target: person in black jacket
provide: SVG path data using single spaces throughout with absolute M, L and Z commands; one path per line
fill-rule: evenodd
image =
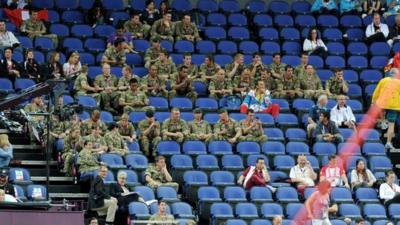
M 8 183 L 8 171 L 6 169 L 2 169 L 1 171 L 0 169 L 0 189 L 4 190 L 5 194 L 8 194 L 13 196 L 16 197 L 14 187 L 12 184 Z
M 0 62 L 0 77 L 5 76 L 3 77 L 10 79 L 13 83 L 15 80 L 16 79 L 21 77 L 21 69 L 19 64 L 13 59 L 12 60 L 13 53 L 13 49 L 10 47 L 8 47 L 4 49 L 4 55 Z
M 104 182 L 104 178 L 107 176 L 108 170 L 107 166 L 102 165 L 99 170 L 98 174 L 92 182 L 90 192 L 89 191 L 88 208 L 90 210 L 96 211 L 101 216 L 106 215 L 106 225 L 113 225 L 115 216 L 117 209 L 117 199 L 109 195 L 107 191 Z
M 50 57 L 50 58 L 46 65 L 45 63 L 42 67 L 42 71 L 41 73 L 45 75 L 46 79 L 59 79 L 64 77 L 63 70 L 62 66 L 60 62 L 60 53 L 58 52 L 53 52 Z
M 26 59 L 24 63 L 23 62 L 24 76 L 26 77 L 36 81 L 37 82 L 39 82 L 44 79 L 41 76 L 39 72 L 39 63 L 35 60 L 34 55 L 34 53 L 32 49 L 28 49 L 26 52 L 25 57 Z

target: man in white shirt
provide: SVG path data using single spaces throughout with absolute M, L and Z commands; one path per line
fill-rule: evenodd
M 386 182 L 380 185 L 379 192 L 380 199 L 382 199 L 383 200 L 386 207 L 393 203 L 400 203 L 400 187 L 396 184 L 394 183 L 395 177 L 395 173 L 391 170 L 386 172 Z
M 375 42 L 385 42 L 389 34 L 389 30 L 387 25 L 382 23 L 381 24 L 381 19 L 379 13 L 374 13 L 373 20 L 373 22 L 369 25 L 367 26 L 365 34 L 366 34 L 366 43 L 369 45 Z
M 331 120 L 340 128 L 349 128 L 355 130 L 356 128 L 356 120 L 351 108 L 351 107 L 346 104 L 347 98 L 348 100 L 347 96 L 343 95 L 339 95 L 337 98 L 337 105 L 336 105 L 332 108 L 330 112 Z
M 346 174 L 345 170 L 337 163 L 337 156 L 335 155 L 329 155 L 328 158 L 329 161 L 327 166 L 322 167 L 322 168 L 320 172 L 320 182 L 327 180 L 330 182 L 332 187 L 339 187 L 343 186 L 347 188 L 350 188 Z
M 5 22 L 4 21 L 0 21 L 0 49 L 3 50 L 7 47 L 15 48 L 19 46 L 20 43 L 13 33 L 9 31 L 7 31 Z
M 293 183 L 296 183 L 298 190 L 302 192 L 306 187 L 314 186 L 315 185 L 314 181 L 317 177 L 317 176 L 305 155 L 299 155 L 297 159 L 298 164 L 290 169 L 290 178 Z

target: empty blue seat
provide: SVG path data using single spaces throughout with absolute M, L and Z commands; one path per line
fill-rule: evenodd
M 126 168 L 126 166 L 124 164 L 123 160 L 121 156 L 116 154 L 103 154 L 100 156 L 100 160 L 105 163 L 106 163 L 107 166 L 112 169 L 119 169 Z
M 324 155 L 329 155 L 336 154 L 336 146 L 334 144 L 330 143 L 326 143 L 318 142 L 313 145 L 313 151 L 317 156 Z
M 394 220 L 398 220 L 400 217 L 399 213 L 398 213 L 400 210 L 400 204 L 390 204 L 388 208 L 388 213 L 390 217 Z
M 60 24 L 52 24 L 50 27 L 49 32 L 53 34 L 56 34 L 57 36 L 64 37 L 68 37 L 69 35 L 69 29 L 66 25 Z
M 317 19 L 317 24 L 322 27 L 338 27 L 339 23 L 339 22 L 336 16 L 330 15 L 320 15 Z
M 281 142 L 272 141 L 268 141 L 268 142 L 263 143 L 262 148 L 263 153 L 267 154 L 268 155 L 280 155 L 285 154 L 285 145 Z
M 143 60 L 142 56 L 138 54 L 129 53 L 127 54 L 126 55 L 126 62 L 128 65 L 139 66 L 143 65 Z
M 276 119 L 276 121 L 280 127 L 297 127 L 298 125 L 298 121 L 297 117 L 293 114 L 289 114 L 283 113 L 281 115 L 280 113 Z
M 277 104 L 280 106 L 280 112 L 288 112 L 290 111 L 289 102 L 285 99 L 272 99 L 272 101 L 271 99 L 272 103 Z
M 253 20 L 254 24 L 258 26 L 259 27 L 272 27 L 273 23 L 273 21 L 271 17 L 272 16 L 270 16 L 266 14 L 257 14 L 259 15 L 255 15 Z
M 284 40 L 293 41 L 299 41 L 300 39 L 300 35 L 299 31 L 295 28 L 283 28 L 280 33 L 280 37 L 284 39 Z
M 104 40 L 97 38 L 88 38 L 84 43 L 84 47 L 88 50 L 94 52 L 103 52 L 105 50 L 106 46 Z
M 264 54 L 273 55 L 275 53 L 280 53 L 280 45 L 275 42 L 272 42 L 266 41 L 261 44 L 261 50 Z
M 345 48 L 343 44 L 339 42 L 330 42 L 326 44 L 326 45 L 328 49 L 328 53 L 331 55 L 344 55 L 345 53 Z
M 365 34 L 364 30 L 363 30 L 359 28 L 351 28 L 346 31 L 347 36 L 350 42 L 351 41 L 360 41 L 364 40 L 365 36 Z
M 213 186 L 234 186 L 235 184 L 235 178 L 233 174 L 231 172 L 227 171 L 212 171 L 210 175 L 210 181 Z
M 391 49 L 389 45 L 385 42 L 375 42 L 371 44 L 369 48 L 369 51 L 372 56 L 389 56 L 390 54 Z
M 263 40 L 274 41 L 278 41 L 279 39 L 279 35 L 278 31 L 274 28 L 261 28 L 259 31 L 259 37 Z
M 365 204 L 363 208 L 363 213 L 365 218 L 369 220 L 386 219 L 387 217 L 386 210 L 384 206 L 380 204 L 372 203 L 368 204 Z
M 23 168 L 10 168 L 8 178 L 10 183 L 15 184 L 22 184 L 20 185 L 32 184 L 32 183 L 29 171 L 27 169 Z
M 97 25 L 94 29 L 94 34 L 98 37 L 104 38 L 108 38 L 110 34 L 116 33 L 115 32 L 115 28 L 113 26 L 109 25 Z
M 235 208 L 235 213 L 238 218 L 245 219 L 254 219 L 259 218 L 257 210 L 257 207 L 252 203 L 238 203 Z M 246 224 L 245 222 L 244 224 Z
M 293 102 L 293 106 L 292 106 L 296 111 L 301 112 L 308 112 L 313 105 L 315 104 L 314 101 L 307 99 L 295 99 Z
M 276 194 L 275 196 L 277 201 L 283 203 L 295 202 L 299 202 L 298 193 L 296 189 L 292 187 L 279 187 L 276 192 Z
M 192 155 L 206 154 L 206 146 L 203 142 L 199 141 L 187 141 L 183 144 L 182 149 L 183 153 L 187 154 Z
M 129 215 L 134 219 L 146 219 L 150 218 L 150 215 L 149 210 L 146 204 L 141 202 L 133 202 L 129 203 Z
M 63 47 L 67 49 L 68 52 L 77 51 L 83 51 L 83 44 L 81 40 L 77 38 L 65 38 L 63 42 Z
M 283 63 L 288 64 L 294 67 L 295 67 L 299 66 L 301 62 L 300 61 L 300 57 L 292 55 L 286 55 L 282 57 L 281 60 Z
M 217 158 L 213 155 L 198 155 L 196 158 L 196 164 L 198 169 L 201 170 L 217 170 L 219 169 L 218 162 Z
M 45 186 L 41 185 L 28 185 L 27 188 L 27 196 L 29 200 L 36 201 L 43 201 L 47 200 L 47 190 Z
M 288 15 L 279 15 L 275 16 L 274 20 L 274 24 L 279 27 L 292 27 L 294 26 L 294 22 L 292 17 Z
M 303 204 L 299 203 L 290 203 L 286 205 L 286 214 L 288 219 L 295 219 L 296 216 L 300 213 L 301 213 L 301 211 L 304 206 Z
M 17 200 L 26 201 L 27 199 L 27 197 L 26 197 L 24 189 L 19 185 L 13 185 L 14 187 L 15 197 Z
M 14 83 L 15 88 L 17 91 L 26 89 L 35 85 L 36 84 L 33 80 L 29 79 L 19 78 L 15 80 L 15 85 Z
M 212 125 L 214 125 L 219 119 L 219 115 L 216 113 L 207 113 L 206 115 L 205 113 L 204 120 L 208 122 Z
M 360 80 L 363 82 L 367 84 L 374 83 L 378 83 L 381 78 L 382 80 L 382 73 L 378 70 L 363 70 L 360 74 Z
M 315 69 L 319 69 L 324 67 L 324 63 L 323 59 L 319 56 L 314 55 L 310 55 L 309 58 L 309 63 L 311 66 L 312 64 Z
M 347 64 L 353 68 L 360 70 L 365 69 L 368 67 L 368 59 L 363 56 L 350 56 L 348 59 Z
M 222 40 L 226 39 L 226 32 L 223 28 L 219 27 L 206 27 L 204 33 L 205 31 L 205 35 L 208 39 L 215 40 Z
M 309 28 L 317 26 L 316 25 L 316 21 L 314 17 L 310 15 L 297 15 L 295 18 L 295 24 L 300 27 L 309 27 Z
M 207 15 L 207 23 L 211 26 L 225 26 L 227 22 L 226 19 L 225 15 L 221 13 L 211 13 Z
M 91 108 L 95 108 L 97 107 L 97 103 L 95 99 L 93 97 L 89 96 L 79 96 L 77 97 L 78 99 L 78 103 L 82 105 L 84 106 L 82 107 Z
M 172 166 L 173 170 L 180 169 L 185 169 L 185 170 L 189 169 L 193 169 L 193 163 L 191 157 L 187 155 L 173 155 L 171 158 L 171 168 Z
M 359 187 L 355 192 L 355 200 L 361 203 L 379 203 L 379 199 L 377 193 L 377 191 L 372 188 Z
M 59 23 L 60 21 L 60 16 L 58 12 L 54 10 L 48 10 L 48 21 L 51 23 Z
M 240 156 L 236 155 L 223 155 L 221 161 L 222 168 L 226 170 L 242 170 L 244 169 L 243 162 L 242 158 Z
M 237 14 L 239 13 L 235 14 L 230 14 L 228 17 L 228 24 L 231 26 L 247 26 L 247 17 L 245 15 L 241 14 Z
M 183 97 L 175 97 L 170 100 L 170 107 L 175 108 L 179 108 L 181 110 L 192 110 L 193 107 L 192 102 L 189 98 Z
M 227 186 L 229 187 L 225 187 L 223 192 L 225 201 L 231 203 L 243 202 L 247 202 L 246 193 L 243 187 L 237 186 Z
M 136 170 L 145 170 L 148 166 L 148 161 L 146 157 L 146 156 L 139 154 L 129 154 L 125 156 L 125 162 L 128 168 L 130 168 Z
M 119 11 L 124 10 L 125 6 L 124 8 L 124 2 L 121 0 L 103 0 L 103 5 L 104 9 L 109 10 Z
M 246 222 L 244 220 L 238 219 L 231 219 L 227 220 L 226 224 L 229 225 L 246 225 Z M 239 218 L 243 218 L 241 217 L 239 216 Z
M 393 167 L 391 160 L 385 156 L 372 156 L 369 160 L 369 168 L 374 172 L 378 171 L 382 171 L 391 170 Z
M 228 55 L 214 55 L 215 63 L 221 66 L 222 67 L 223 67 L 228 64 L 232 62 L 233 60 L 232 56 Z
M 195 106 L 196 104 L 196 108 L 200 108 L 204 110 L 208 110 L 212 111 L 213 110 L 217 110 L 218 108 L 218 102 L 213 98 L 198 98 L 196 101 Z
M 64 11 L 61 16 L 62 21 L 65 23 L 81 24 L 84 23 L 84 18 L 83 14 L 79 11 L 75 11 L 75 10 L 73 11 Z
M 216 47 L 214 42 L 207 40 L 201 40 L 196 43 L 196 51 L 201 54 L 207 54 L 216 53 Z
M 218 219 L 222 219 L 225 220 L 230 218 L 234 218 L 233 211 L 231 205 L 227 203 L 213 203 L 211 206 L 210 212 L 212 221 L 213 221 L 212 225 L 217 225 L 216 222 Z
M 271 219 L 277 215 L 279 215 L 283 216 L 283 210 L 281 204 L 275 203 L 263 203 L 261 207 L 261 214 L 263 218 L 267 218 Z
M 389 58 L 385 56 L 373 56 L 370 60 L 370 67 L 373 69 L 379 69 L 384 68 L 387 64 L 389 60 Z
M 292 156 L 286 155 L 276 155 L 273 160 L 275 168 L 278 170 L 290 170 L 295 164 L 295 162 Z
M 360 218 L 361 216 L 360 208 L 357 205 L 349 203 L 343 203 L 345 204 L 340 204 L 338 213 L 340 216 L 352 218 Z
M 296 1 L 291 4 L 292 10 L 293 11 L 297 14 L 306 14 L 310 13 L 311 8 L 311 4 L 309 2 L 303 1 Z
M 218 11 L 218 4 L 213 0 L 206 0 L 204 1 L 198 1 L 197 6 L 197 7 L 201 12 L 210 13 Z
M 240 6 L 238 2 L 237 1 L 227 0 L 222 0 L 219 4 L 219 9 L 224 12 L 229 13 L 235 13 L 240 11 Z
M 20 43 L 21 47 L 25 49 L 29 49 L 33 48 L 33 44 L 32 39 L 31 39 L 28 37 L 22 36 L 18 36 L 17 38 Z
M 212 154 L 219 155 L 228 154 L 232 154 L 232 147 L 230 143 L 225 141 L 211 141 L 208 145 L 208 151 Z
M 11 81 L 9 79 L 5 78 L 0 78 L 0 90 L 5 92 L 8 93 L 13 91 L 13 85 Z
M 248 2 L 246 8 L 253 14 L 257 14 L 264 13 L 266 10 L 266 5 L 264 1 L 258 0 L 252 0 Z
M 162 141 L 157 144 L 157 150 L 158 154 L 163 155 L 169 155 L 180 154 L 180 146 L 177 142 L 173 141 Z
M 264 132 L 267 136 L 269 141 L 281 141 L 283 142 L 285 140 L 284 135 L 281 129 L 277 128 L 266 128 L 265 127 Z
M 328 56 L 325 61 L 326 66 L 328 66 L 330 68 L 344 68 L 346 65 L 345 59 L 343 57 L 339 56 Z
M 345 15 L 340 18 L 340 24 L 342 27 L 349 28 L 355 28 L 362 27 L 362 21 L 360 17 L 356 15 Z
M 132 41 L 136 51 L 143 52 L 145 52 L 149 47 L 150 49 L 150 45 L 149 41 L 145 40 L 140 40 L 141 39 L 137 40 L 134 40 Z
M 46 51 L 49 51 L 55 48 L 54 41 L 53 43 L 52 39 L 44 37 L 38 37 L 36 38 L 35 39 L 34 44 L 36 48 Z
M 234 40 L 246 40 L 250 39 L 250 34 L 248 29 L 244 27 L 230 27 L 228 31 L 228 37 Z
M 333 188 L 330 194 L 331 200 L 335 202 L 341 203 L 345 202 L 350 203 L 348 202 L 352 203 L 353 201 L 352 194 L 349 189 L 340 187 L 337 187 Z
M 307 140 L 307 135 L 305 131 L 303 129 L 299 128 L 290 128 L 286 130 L 285 135 L 289 142 L 298 142 L 296 141 L 306 142 Z M 297 151 L 293 152 L 292 153 L 292 154 L 296 154 Z M 289 147 L 293 147 L 295 146 L 291 146 Z
M 92 8 L 95 1 L 96 0 L 89 0 L 85 1 L 79 1 L 79 7 L 85 10 L 88 10 Z
M 345 80 L 349 83 L 358 83 L 359 81 L 358 77 L 358 73 L 354 70 L 348 69 L 343 71 L 344 75 L 343 76 Z
M 250 191 L 250 200 L 255 203 L 262 203 L 269 202 L 273 202 L 272 194 L 270 190 L 266 187 L 254 186 Z
M 172 207 L 172 214 L 173 214 L 175 218 L 179 218 L 194 219 L 195 217 L 193 213 L 192 208 L 188 203 L 182 202 L 175 202 L 174 204 L 173 202 L 171 209 Z
M 178 12 L 184 12 L 191 11 L 193 8 L 191 2 L 187 0 L 174 0 L 171 5 L 171 8 L 177 11 Z
M 286 152 L 290 154 L 290 155 L 309 154 L 309 148 L 307 144 L 302 142 L 288 142 L 286 146 Z M 305 136 L 305 133 L 304 134 Z
M 368 156 L 372 156 L 377 155 L 377 156 L 382 155 L 382 156 L 386 155 L 386 152 L 383 144 L 379 143 L 365 143 L 362 148 L 363 155 L 364 154 Z
M 238 51 L 236 43 L 232 41 L 227 41 L 223 40 L 225 41 L 220 41 L 217 46 L 218 51 L 222 54 L 234 54 Z
M 208 185 L 208 178 L 206 173 L 202 171 L 185 171 L 183 175 L 183 179 L 184 183 L 183 190 L 185 194 L 185 196 L 188 200 L 193 202 L 197 200 L 197 191 L 198 187 L 204 186 Z
M 151 187 L 145 186 L 136 186 L 134 189 L 134 191 L 138 193 L 145 201 L 154 200 L 155 200 L 155 195 L 153 189 L 149 188 Z
M 237 152 L 242 155 L 256 154 L 260 153 L 260 147 L 258 143 L 256 142 L 250 142 L 246 141 L 244 142 L 239 142 L 237 145 Z
M 340 42 L 342 40 L 343 36 L 343 34 L 339 29 L 335 28 L 328 28 L 324 30 L 322 36 L 323 38 L 329 41 L 338 42 Z
M 241 41 L 239 45 L 239 50 L 241 53 L 251 55 L 257 52 L 259 52 L 259 47 L 257 43 L 253 41 Z
M 348 51 L 350 55 L 366 55 L 368 52 L 368 48 L 366 44 L 362 42 L 351 42 L 347 47 L 347 51 Z

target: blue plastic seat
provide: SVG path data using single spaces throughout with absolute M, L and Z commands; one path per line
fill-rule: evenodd
M 291 4 L 292 10 L 294 12 L 297 14 L 309 14 L 311 9 L 311 4 L 309 2 L 305 1 L 296 1 Z
M 329 155 L 336 154 L 336 146 L 332 143 L 328 143 L 318 142 L 313 145 L 313 152 L 318 156 L 325 155 Z
M 373 56 L 370 60 L 370 68 L 375 69 L 379 69 L 384 68 L 387 64 L 389 60 L 389 58 L 385 56 Z
M 222 219 L 226 220 L 227 219 L 234 218 L 233 211 L 231 205 L 227 203 L 213 203 L 211 206 L 210 212 L 212 221 L 213 221 L 212 223 L 213 225 L 217 225 L 216 222 L 218 219 Z
M 298 142 L 298 141 L 302 142 L 306 142 L 307 140 L 307 136 L 306 131 L 300 128 L 290 128 L 286 130 L 285 135 L 289 142 Z M 296 154 L 297 151 L 295 151 L 291 153 L 294 154 Z M 294 146 L 289 146 L 292 147 L 296 147 Z M 299 147 L 301 146 L 296 146 Z M 287 147 L 289 147 L 288 145 Z
M 129 215 L 134 219 L 146 219 L 150 218 L 151 214 L 150 216 L 149 210 L 146 204 L 141 202 L 132 202 L 130 203 L 129 204 Z
M 283 216 L 283 210 L 281 204 L 275 203 L 263 203 L 261 207 L 261 214 L 263 218 L 266 218 L 271 219 L 277 215 L 279 215 Z
M 63 47 L 67 49 L 68 52 L 79 51 L 83 51 L 83 44 L 81 40 L 77 38 L 65 38 L 63 42 Z
M 365 218 L 369 220 L 386 219 L 387 217 L 386 210 L 384 206 L 380 204 L 372 203 L 368 204 L 365 204 L 363 208 L 363 213 Z
M 89 0 L 85 1 L 79 1 L 79 7 L 85 10 L 88 10 L 92 8 L 94 4 L 95 0 Z
M 104 40 L 97 38 L 88 38 L 90 39 L 86 39 L 84 43 L 84 47 L 88 50 L 92 52 L 103 52 L 105 50 L 106 46 Z
M 213 0 L 205 0 L 203 1 L 198 1 L 197 6 L 197 7 L 201 12 L 210 13 L 218 11 L 218 4 Z
M 105 163 L 106 163 L 109 168 L 114 169 L 119 169 L 126 168 L 126 164 L 125 166 L 123 160 L 121 156 L 116 154 L 103 154 L 100 156 L 100 160 Z
M 51 23 L 60 23 L 60 16 L 58 12 L 54 10 L 48 10 L 48 21 Z
M 290 11 L 290 7 L 288 3 L 284 1 L 276 0 L 274 0 L 270 2 L 269 7 L 270 12 L 274 14 L 288 14 Z
M 279 39 L 279 35 L 278 31 L 274 28 L 261 28 L 259 31 L 259 36 L 262 40 L 273 41 L 278 41 Z
M 163 155 L 169 155 L 180 154 L 180 146 L 177 142 L 173 141 L 162 141 L 157 144 L 157 150 L 158 154 Z
M 237 152 L 242 155 L 245 155 L 256 154 L 260 153 L 260 145 L 256 142 L 251 142 L 245 141 L 243 142 L 239 142 L 237 145 Z
M 222 67 L 223 67 L 227 64 L 231 63 L 233 60 L 232 56 L 228 55 L 214 55 L 215 63 L 221 66 Z
M 16 91 L 23 90 L 33 86 L 36 84 L 33 80 L 29 79 L 19 78 L 15 80 L 15 85 L 14 83 L 15 89 Z
M 145 201 L 153 200 L 157 199 L 155 197 L 154 190 L 147 186 L 136 186 L 134 189 L 134 191 L 138 193 Z
M 345 28 L 357 28 L 362 27 L 362 21 L 360 17 L 356 15 L 345 15 L 340 18 L 340 25 Z
M 263 153 L 267 154 L 268 155 L 281 155 L 285 154 L 285 145 L 281 142 L 273 141 L 269 141 L 264 143 L 263 142 L 262 149 Z
M 248 2 L 246 8 L 253 14 L 260 14 L 265 12 L 267 7 L 264 1 L 260 0 L 252 0 Z
M 207 15 L 207 23 L 211 26 L 225 26 L 227 23 L 225 15 L 221 13 L 211 13 Z
M 55 34 L 60 37 L 67 37 L 71 34 L 69 34 L 69 29 L 66 25 L 60 24 L 52 24 L 50 27 L 49 32 L 53 34 Z
M 237 1 L 227 0 L 222 0 L 219 4 L 219 10 L 226 13 L 236 13 L 240 11 L 240 6 L 238 2 Z
M 310 15 L 297 15 L 295 18 L 295 24 L 300 27 L 309 27 L 309 28 L 317 26 L 316 25 L 316 21 L 314 17 Z
M 294 26 L 294 22 L 292 17 L 288 15 L 278 15 L 274 17 L 274 24 L 279 27 L 292 27 Z
M 385 42 L 375 42 L 371 44 L 369 48 L 369 51 L 372 56 L 389 56 L 390 54 L 391 49 L 389 45 Z
M 392 169 L 393 167 L 391 160 L 388 157 L 384 156 L 372 156 L 369 160 L 369 167 L 373 172 L 380 171 L 384 171 Z
M 104 38 L 108 38 L 110 34 L 116 33 L 115 32 L 115 28 L 113 26 L 109 25 L 97 25 L 94 29 L 94 33 L 97 37 Z
M 15 184 L 25 185 L 28 184 L 32 184 L 32 183 L 29 171 L 27 169 L 23 168 L 10 168 L 8 178 L 10 183 Z
M 170 100 L 170 107 L 175 108 L 179 108 L 181 110 L 192 110 L 193 106 L 192 102 L 189 98 L 183 97 L 175 97 Z
M 287 218 L 293 220 L 291 219 L 295 219 L 298 213 L 300 213 L 301 209 L 305 206 L 303 204 L 299 203 L 290 203 L 286 205 L 286 211 L 285 209 L 287 217 Z
M 177 218 L 194 219 L 195 217 L 193 213 L 192 208 L 188 203 L 182 202 L 175 202 L 174 204 L 173 202 L 171 209 L 172 207 L 172 213 L 176 219 Z
M 383 75 L 382 75 L 381 71 L 377 70 L 363 70 L 360 74 L 360 80 L 364 83 L 369 84 L 374 83 L 378 83 L 381 78 L 382 80 Z
M 225 40 L 227 36 L 226 37 L 226 32 L 223 28 L 219 27 L 206 27 L 204 33 L 205 31 L 205 35 L 208 39 L 215 40 Z
M 266 187 L 255 186 L 251 188 L 249 197 L 251 202 L 258 203 L 273 202 L 273 199 L 271 191 Z
M 348 59 L 347 64 L 353 68 L 360 70 L 365 69 L 368 67 L 368 59 L 363 56 L 350 56 Z
M 283 28 L 280 33 L 280 37 L 284 39 L 284 40 L 291 41 L 299 41 L 300 39 L 300 35 L 299 31 L 295 28 Z
M 27 197 L 29 200 L 36 201 L 46 201 L 47 199 L 47 190 L 45 186 L 41 185 L 35 185 L 31 184 L 33 185 L 28 185 L 26 189 L 27 189 Z
M 14 91 L 12 82 L 9 79 L 5 78 L 0 78 L 0 90 L 5 92 L 8 93 L 9 93 Z
M 254 219 L 259 218 L 257 210 L 257 207 L 252 203 L 238 203 L 235 208 L 235 213 L 238 218 L 245 219 Z M 245 222 L 244 224 L 246 224 Z
M 388 213 L 391 219 L 392 218 L 394 220 L 398 220 L 400 217 L 400 215 L 398 213 L 400 210 L 400 204 L 390 204 L 388 208 Z
M 216 113 L 208 113 L 204 115 L 204 120 L 208 122 L 212 125 L 214 125 L 219 119 L 219 115 Z
M 126 62 L 128 65 L 139 66 L 144 65 L 143 60 L 142 56 L 141 56 L 138 54 L 137 54 L 130 53 L 126 54 Z
M 314 55 L 310 55 L 309 58 L 309 64 L 313 66 L 316 69 L 320 69 L 324 67 L 324 63 L 323 59 L 319 56 Z
M 295 202 L 299 202 L 298 193 L 296 189 L 292 187 L 279 187 L 276 192 L 276 194 L 275 196 L 277 201 L 283 203 Z
M 232 39 L 237 41 L 244 40 L 249 40 L 250 38 L 250 33 L 248 29 L 244 27 L 230 27 L 228 31 L 228 37 Z
M 260 49 L 264 54 L 273 55 L 275 53 L 280 53 L 280 45 L 275 42 L 272 42 L 266 41 L 261 44 L 261 49 Z
M 361 203 L 379 203 L 379 199 L 377 193 L 377 191 L 372 188 L 359 187 L 355 192 L 355 200 Z
M 143 155 L 139 154 L 129 154 L 125 156 L 125 162 L 128 168 L 129 168 L 137 170 L 145 170 L 148 166 L 148 162 L 147 158 Z
M 345 54 L 345 47 L 342 43 L 338 42 L 330 42 L 326 44 L 326 45 L 328 49 L 328 53 L 331 55 L 340 55 L 340 56 Z
M 210 175 L 210 181 L 213 186 L 234 186 L 235 184 L 235 178 L 233 174 L 231 172 L 227 171 L 212 171 Z
M 217 158 L 213 155 L 198 155 L 196 158 L 196 163 L 197 169 L 205 171 L 206 170 L 217 170 L 219 169 L 218 162 Z
M 232 154 L 232 147 L 230 143 L 225 141 L 211 141 L 208 145 L 208 151 L 212 154 L 219 155 L 228 154 Z
M 272 99 L 272 101 L 271 99 L 272 103 L 277 104 L 280 106 L 280 112 L 289 112 L 290 110 L 289 102 L 285 99 Z
M 340 187 L 337 187 L 333 188 L 330 194 L 330 196 L 333 202 L 334 201 L 340 203 L 346 202 L 347 203 L 353 203 L 352 193 L 351 193 L 349 189 Z
M 192 81 L 193 88 L 194 86 L 195 91 L 198 95 L 199 96 L 207 96 L 208 94 L 208 85 L 206 83 L 199 81 L 194 81 L 193 83 Z
M 247 202 L 246 193 L 243 187 L 237 186 L 227 186 L 229 187 L 225 187 L 223 192 L 224 194 L 224 198 L 225 202 L 234 203 L 243 202 Z
M 361 42 L 352 42 L 351 44 L 350 42 L 347 48 L 347 52 L 348 51 L 350 55 L 366 55 L 368 52 L 368 48 L 366 44 Z
M 174 0 L 171 5 L 171 8 L 175 10 L 180 13 L 185 12 L 191 11 L 193 8 L 191 2 L 187 0 Z
M 18 36 L 17 38 L 20 43 L 21 47 L 25 49 L 29 49 L 33 48 L 33 44 L 32 39 L 31 39 L 28 37 L 22 36 Z
M 26 197 L 24 189 L 19 185 L 12 185 L 14 186 L 15 198 L 22 201 L 26 201 L 27 199 L 27 197 Z
M 346 32 L 347 35 L 349 40 L 350 41 L 354 42 L 355 41 L 363 41 L 365 37 L 365 33 L 364 30 L 363 30 L 359 28 L 350 28 L 352 29 L 348 29 Z
M 272 27 L 273 25 L 273 21 L 270 15 L 264 14 L 257 14 L 259 15 L 255 15 L 253 20 L 254 24 L 258 26 L 259 27 Z
M 244 220 L 238 219 L 230 219 L 226 221 L 226 224 L 229 225 L 246 225 L 246 222 Z M 239 218 L 241 218 L 240 216 Z
M 282 57 L 281 60 L 283 63 L 291 65 L 291 66 L 295 67 L 299 66 L 301 62 L 300 61 L 300 57 L 291 55 L 286 55 Z
M 97 107 L 97 103 L 95 99 L 93 97 L 89 96 L 79 96 L 77 97 L 78 99 L 78 103 L 82 105 L 84 106 L 82 107 L 89 108 L 95 108 Z
M 183 191 L 185 193 L 185 197 L 190 201 L 194 201 L 193 202 L 197 200 L 197 191 L 199 187 L 208 185 L 208 178 L 206 173 L 202 171 L 197 171 L 191 170 L 193 171 L 188 171 L 184 172 L 183 177 L 184 184 Z
M 276 119 L 276 121 L 280 127 L 298 127 L 298 121 L 297 117 L 293 114 L 282 113 L 281 115 L 280 113 Z
M 362 151 L 364 155 L 371 156 L 382 156 L 386 155 L 386 152 L 383 144 L 379 143 L 365 143 L 362 148 Z
M 269 141 L 278 141 L 283 142 L 285 140 L 284 135 L 281 129 L 277 128 L 266 128 L 265 127 L 264 132 L 267 136 Z
M 330 15 L 320 15 L 317 19 L 317 23 L 319 26 L 327 28 L 338 27 L 339 23 L 339 22 L 336 16 Z
M 328 28 L 323 31 L 322 36 L 323 38 L 329 41 L 338 42 L 342 41 L 343 35 L 343 34 L 339 29 L 335 28 Z
M 239 50 L 241 53 L 251 55 L 255 53 L 259 52 L 259 47 L 257 43 L 253 41 L 241 41 L 239 45 Z
M 171 158 L 171 166 L 173 169 L 174 170 L 179 169 L 183 169 L 187 170 L 189 169 L 193 169 L 193 163 L 191 157 L 187 155 L 173 155 Z
M 149 41 L 145 40 L 137 39 L 139 40 L 134 40 L 132 41 L 136 51 L 141 52 L 145 52 L 149 47 L 150 49 L 150 45 Z
M 233 14 L 230 14 L 228 17 L 228 24 L 231 26 L 239 26 L 239 27 L 243 26 L 247 26 L 247 17 L 245 15 L 237 13 Z
M 158 110 L 168 110 L 168 100 L 163 97 L 149 97 L 149 99 L 150 105 L 154 107 Z
M 41 1 L 34 1 L 32 2 L 32 6 L 34 6 L 36 8 L 42 9 L 42 8 L 46 9 L 50 9 L 54 8 L 54 1 L 52 0 L 43 0 Z
M 218 51 L 222 54 L 234 54 L 238 51 L 236 43 L 232 41 L 227 41 L 223 40 L 218 43 L 217 46 Z
M 201 40 L 196 43 L 196 51 L 201 54 L 209 54 L 216 53 L 216 47 L 214 42 L 207 40 Z
M 109 10 L 119 11 L 124 10 L 125 7 L 124 6 L 123 0 L 103 0 L 103 5 L 104 9 Z
M 307 155 L 310 154 L 308 145 L 306 143 L 293 141 L 292 142 L 288 142 L 286 146 L 286 152 L 291 155 L 298 155 L 303 154 Z M 302 135 L 304 139 L 305 135 L 304 137 L 305 133 L 302 134 Z M 289 138 L 288 135 L 285 136 L 288 138 Z M 285 133 L 287 134 L 289 133 Z
M 314 101 L 307 99 L 294 99 L 292 107 L 298 112 L 309 112 L 313 105 L 315 105 Z
M 292 156 L 288 155 L 276 155 L 273 160 L 275 168 L 278 170 L 290 170 L 295 164 L 295 162 Z
M 84 18 L 83 14 L 79 11 L 64 11 L 61 16 L 62 21 L 65 23 L 80 24 L 84 23 Z
M 273 127 L 275 126 L 274 117 L 273 119 L 272 115 L 263 113 L 256 113 L 255 116 L 259 118 L 261 123 L 262 123 L 263 127 Z
M 53 43 L 52 39 L 44 37 L 36 37 L 34 43 L 35 47 L 41 49 L 45 51 L 49 51 L 55 48 L 54 41 Z
M 328 56 L 325 61 L 325 65 L 329 67 L 330 68 L 344 68 L 346 65 L 345 59 L 343 57 L 339 56 Z
M 347 69 L 349 70 L 344 70 L 343 73 L 344 73 L 343 76 L 346 81 L 346 82 L 351 83 L 359 83 L 358 74 L 355 70 Z
M 360 218 L 361 216 L 360 208 L 357 205 L 349 203 L 343 203 L 345 204 L 340 204 L 338 213 L 340 216 L 352 218 Z
M 196 101 L 195 106 L 196 104 L 196 108 L 201 108 L 201 109 L 210 111 L 217 110 L 218 108 L 218 102 L 213 98 L 198 98 Z
M 89 66 L 93 66 L 95 63 L 95 59 L 93 55 L 93 54 L 86 52 L 81 52 L 80 55 L 80 60 L 82 64 L 85 64 Z

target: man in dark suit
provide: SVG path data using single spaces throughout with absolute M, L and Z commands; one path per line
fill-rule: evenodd
M 116 212 L 118 207 L 116 202 L 118 202 L 116 198 L 110 196 L 106 190 L 104 182 L 105 177 L 107 176 L 108 170 L 107 166 L 102 165 L 99 170 L 98 174 L 91 184 L 91 188 L 89 193 L 88 208 L 90 210 L 96 211 L 101 216 L 106 215 L 106 225 L 113 225 Z
M 5 169 L 1 169 L 0 172 L 0 189 L 4 190 L 5 194 L 8 194 L 13 196 L 16 197 L 15 193 L 14 186 L 8 182 L 8 174 L 9 172 Z

